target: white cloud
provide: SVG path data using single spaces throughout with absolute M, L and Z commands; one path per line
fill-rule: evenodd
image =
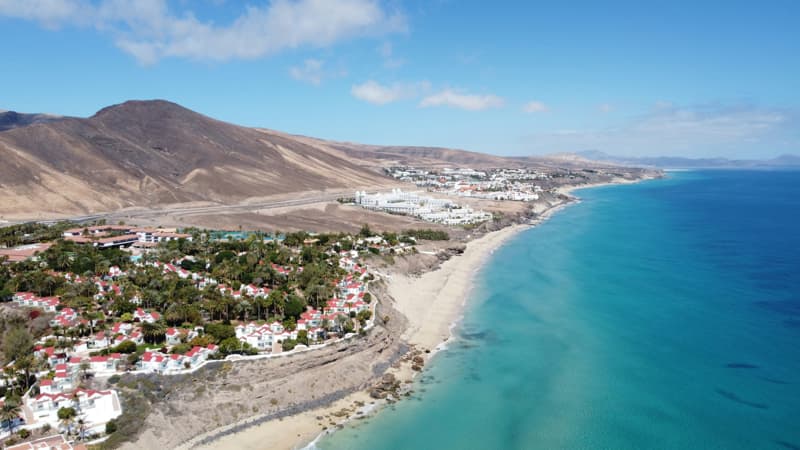
M 545 112 L 549 111 L 549 107 L 542 102 L 538 101 L 533 101 L 526 103 L 523 107 L 523 111 L 527 113 L 538 113 Z
M 383 85 L 373 80 L 370 80 L 366 82 L 358 85 L 354 85 L 351 89 L 351 94 L 361 100 L 374 104 L 382 105 L 404 99 L 412 98 L 418 96 L 420 92 L 429 89 L 429 83 L 423 82 L 410 84 L 406 83 L 394 83 L 390 85 Z
M 445 89 L 437 93 L 423 98 L 419 105 L 423 107 L 447 106 L 472 111 L 484 110 L 485 109 L 502 107 L 505 103 L 502 98 L 494 95 L 480 95 L 460 93 L 450 89 Z
M 431 84 L 426 81 L 414 83 L 396 83 L 385 85 L 372 80 L 356 85 L 351 88 L 351 94 L 358 99 L 371 103 L 381 105 L 401 100 L 423 97 L 419 104 L 420 107 L 447 106 L 472 111 L 477 111 L 492 108 L 503 107 L 504 99 L 494 95 L 475 95 L 457 92 L 451 89 L 447 89 L 428 95 L 431 90 Z
M 800 145 L 800 113 L 781 109 L 757 107 L 750 105 L 700 105 L 681 107 L 661 102 L 648 113 L 632 119 L 618 127 L 595 130 L 564 130 L 534 134 L 526 138 L 528 148 L 536 153 L 570 152 L 591 149 L 601 150 L 608 153 L 627 156 L 634 155 L 675 155 L 699 157 L 725 155 L 731 157 L 747 157 L 758 153 L 781 151 L 796 152 Z
M 13 0 L 0 0 L 0 16 L 37 21 L 49 28 L 55 28 L 65 22 L 72 22 L 82 25 L 87 23 L 79 19 L 91 14 L 93 8 L 91 4 L 82 0 L 29 0 L 25 1 Z
M 103 0 L 96 2 L 85 0 L 0 0 L 0 16 L 36 21 L 47 27 L 72 26 L 90 26 L 111 35 L 119 48 L 146 64 L 154 63 L 165 56 L 207 61 L 222 61 L 234 59 L 254 59 L 288 49 L 303 47 L 326 47 L 343 40 L 360 36 L 381 35 L 407 29 L 404 15 L 387 12 L 377 0 L 274 0 L 262 6 L 247 6 L 242 14 L 226 26 L 200 21 L 187 9 L 176 15 L 170 9 L 166 0 L 138 0 L 134 2 L 119 0 Z
M 290 75 L 295 79 L 301 81 L 305 81 L 318 86 L 321 82 L 323 77 L 323 69 L 324 61 L 313 59 L 308 59 L 303 62 L 303 65 L 299 67 L 295 66 L 289 69 Z

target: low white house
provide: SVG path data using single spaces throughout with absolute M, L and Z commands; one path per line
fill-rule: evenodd
M 78 415 L 87 425 L 87 431 L 99 430 L 102 425 L 122 414 L 122 409 L 116 391 L 112 390 L 103 391 L 83 389 L 80 388 L 68 393 L 41 393 L 34 397 L 25 398 L 26 405 L 32 412 L 33 421 L 27 425 L 42 425 L 46 423 L 55 429 L 61 425 L 57 414 L 59 409 L 68 407 L 75 408 Z
M 167 354 L 156 351 L 148 351 L 143 354 L 141 360 L 137 363 L 138 367 L 142 370 L 160 373 L 168 373 L 193 368 L 205 361 L 213 354 L 218 351 L 218 347 L 212 343 L 205 347 L 195 346 L 184 355 L 174 354 Z
M 147 312 L 141 308 L 137 308 L 134 312 L 133 317 L 135 320 L 139 320 L 141 322 L 154 323 L 160 319 L 160 315 L 157 311 Z
M 289 331 L 285 330 L 282 324 L 276 321 L 270 324 L 258 325 L 253 322 L 246 324 L 241 324 L 236 327 L 236 337 L 242 342 L 250 345 L 260 351 L 271 350 L 276 342 L 281 342 L 287 339 L 297 339 L 297 330 Z

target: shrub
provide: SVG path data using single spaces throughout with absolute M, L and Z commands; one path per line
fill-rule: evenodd
M 74 418 L 77 414 L 75 409 L 71 407 L 61 407 L 57 412 L 57 417 L 61 420 L 69 419 L 70 418 Z
M 132 341 L 126 340 L 117 345 L 113 350 L 118 353 L 122 353 L 126 354 L 135 353 L 137 349 L 137 345 Z
M 19 437 L 23 439 L 26 439 L 31 436 L 29 435 L 31 434 L 29 430 L 22 428 L 24 429 L 20 429 L 18 433 Z
M 302 299 L 294 295 L 290 295 L 288 301 L 286 302 L 284 312 L 287 317 L 291 317 L 297 319 L 305 310 L 305 304 Z
M 191 350 L 192 346 L 191 344 L 186 343 L 182 343 L 176 345 L 172 347 L 171 353 L 174 354 L 184 354 Z
M 363 325 L 367 322 L 366 321 L 370 319 L 373 313 L 369 310 L 362 310 L 364 311 L 360 311 L 357 315 L 357 318 L 362 325 Z
M 127 360 L 128 364 L 133 365 L 135 365 L 139 360 L 140 355 L 138 353 L 131 353 L 127 358 Z
M 120 375 L 115 374 L 111 376 L 110 376 L 108 380 L 106 381 L 110 384 L 116 384 L 120 379 L 121 378 Z
M 230 337 L 220 342 L 219 347 L 219 352 L 226 355 L 229 354 L 253 354 L 257 352 L 251 345 L 245 342 L 240 341 L 235 337 Z
M 195 346 L 206 347 L 210 344 L 214 344 L 216 339 L 211 335 L 201 335 L 196 337 L 189 341 L 190 346 Z
M 290 339 L 286 339 L 282 343 L 281 342 L 283 351 L 288 351 L 293 350 L 296 345 L 297 345 L 297 341 Z
M 114 420 L 110 420 L 110 421 L 106 423 L 105 430 L 106 434 L 111 434 L 117 431 L 117 425 L 115 421 Z
M 418 239 L 427 240 L 449 240 L 450 238 L 447 232 L 442 230 L 422 229 L 410 229 L 403 232 L 404 235 Z
M 235 331 L 234 327 L 229 324 L 215 324 L 214 323 L 206 325 L 205 330 L 206 334 L 212 335 L 218 342 L 222 342 L 222 341 L 231 337 L 235 337 Z
M 309 344 L 308 335 L 308 331 L 306 330 L 299 330 L 297 333 L 297 342 L 302 344 L 307 345 Z

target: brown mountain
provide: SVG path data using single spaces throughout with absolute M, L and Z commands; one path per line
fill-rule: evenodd
M 0 111 L 0 131 L 5 131 L 11 129 L 29 125 L 36 123 L 42 123 L 60 119 L 60 117 L 46 114 L 25 114 L 12 111 Z
M 343 152 L 318 143 L 306 143 L 283 134 L 238 126 L 212 119 L 169 102 L 156 101 L 131 101 L 106 108 L 89 118 L 68 118 L 16 127 L 0 133 L 0 197 L 0 215 L 21 217 L 30 214 L 72 215 L 130 207 L 192 202 L 227 203 L 285 193 L 383 185 L 392 182 L 378 172 L 353 163 Z
M 73 216 L 138 207 L 160 207 L 166 205 L 211 205 L 252 204 L 265 199 L 310 196 L 326 190 L 328 196 L 357 189 L 396 186 L 396 182 L 383 174 L 382 167 L 397 165 L 424 166 L 577 168 L 601 165 L 590 161 L 559 158 L 511 158 L 453 149 L 424 147 L 380 146 L 328 141 L 269 130 L 243 127 L 216 120 L 163 100 L 127 102 L 105 108 L 89 118 L 77 118 L 9 113 L 3 115 L 6 126 L 0 130 L 0 220 Z

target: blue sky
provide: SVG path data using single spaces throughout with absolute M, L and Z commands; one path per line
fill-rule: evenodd
M 0 109 L 88 116 L 102 107 L 129 99 L 165 98 L 221 120 L 318 137 L 375 144 L 446 146 L 506 155 L 527 155 L 595 149 L 622 155 L 659 155 L 765 157 L 800 152 L 800 1 L 718 1 L 502 2 L 439 0 L 282 0 L 241 2 L 230 0 L 0 0 L 0 38 L 4 44 L 0 70 Z

